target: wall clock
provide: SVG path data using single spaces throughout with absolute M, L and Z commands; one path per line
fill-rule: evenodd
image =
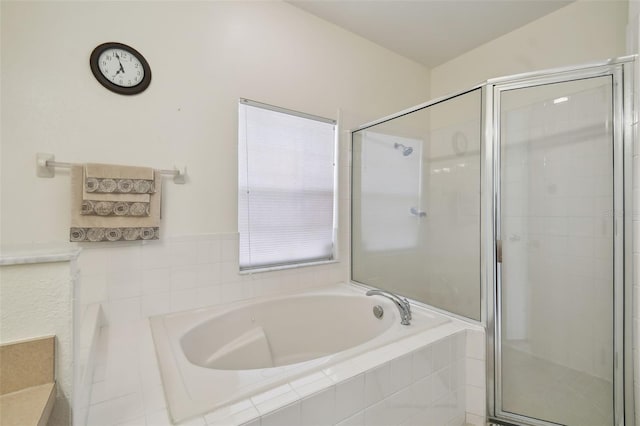
M 143 55 L 133 48 L 122 43 L 108 42 L 100 45 L 95 48 L 91 54 L 90 59 L 90 66 L 93 74 L 98 81 L 106 88 L 116 93 L 124 95 L 134 95 L 142 92 L 149 86 L 151 79 L 151 70 L 149 65 Z

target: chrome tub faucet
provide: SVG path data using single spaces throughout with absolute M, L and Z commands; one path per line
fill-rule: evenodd
M 398 296 L 393 293 L 383 290 L 373 289 L 366 292 L 366 296 L 370 296 L 377 295 L 385 297 L 389 299 L 394 302 L 400 313 L 402 325 L 410 325 L 410 321 L 412 318 L 411 311 L 411 307 L 409 301 L 405 298 Z

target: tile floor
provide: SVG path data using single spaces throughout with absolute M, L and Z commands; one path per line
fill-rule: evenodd
M 503 406 L 505 410 L 533 417 L 557 422 L 563 424 L 585 426 L 604 426 L 613 424 L 612 399 L 612 383 L 597 377 L 529 355 L 523 351 L 503 346 L 503 372 L 504 370 Z

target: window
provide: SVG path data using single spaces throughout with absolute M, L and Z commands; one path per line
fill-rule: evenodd
M 334 256 L 334 199 L 335 177 L 335 121 L 242 99 L 239 105 L 239 178 L 238 217 L 240 240 L 240 270 L 267 268 L 332 260 Z

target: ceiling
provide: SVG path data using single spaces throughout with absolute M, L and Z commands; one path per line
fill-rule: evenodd
M 359 35 L 395 52 L 432 68 L 573 2 L 573 0 L 336 0 L 289 0 L 288 3 Z

